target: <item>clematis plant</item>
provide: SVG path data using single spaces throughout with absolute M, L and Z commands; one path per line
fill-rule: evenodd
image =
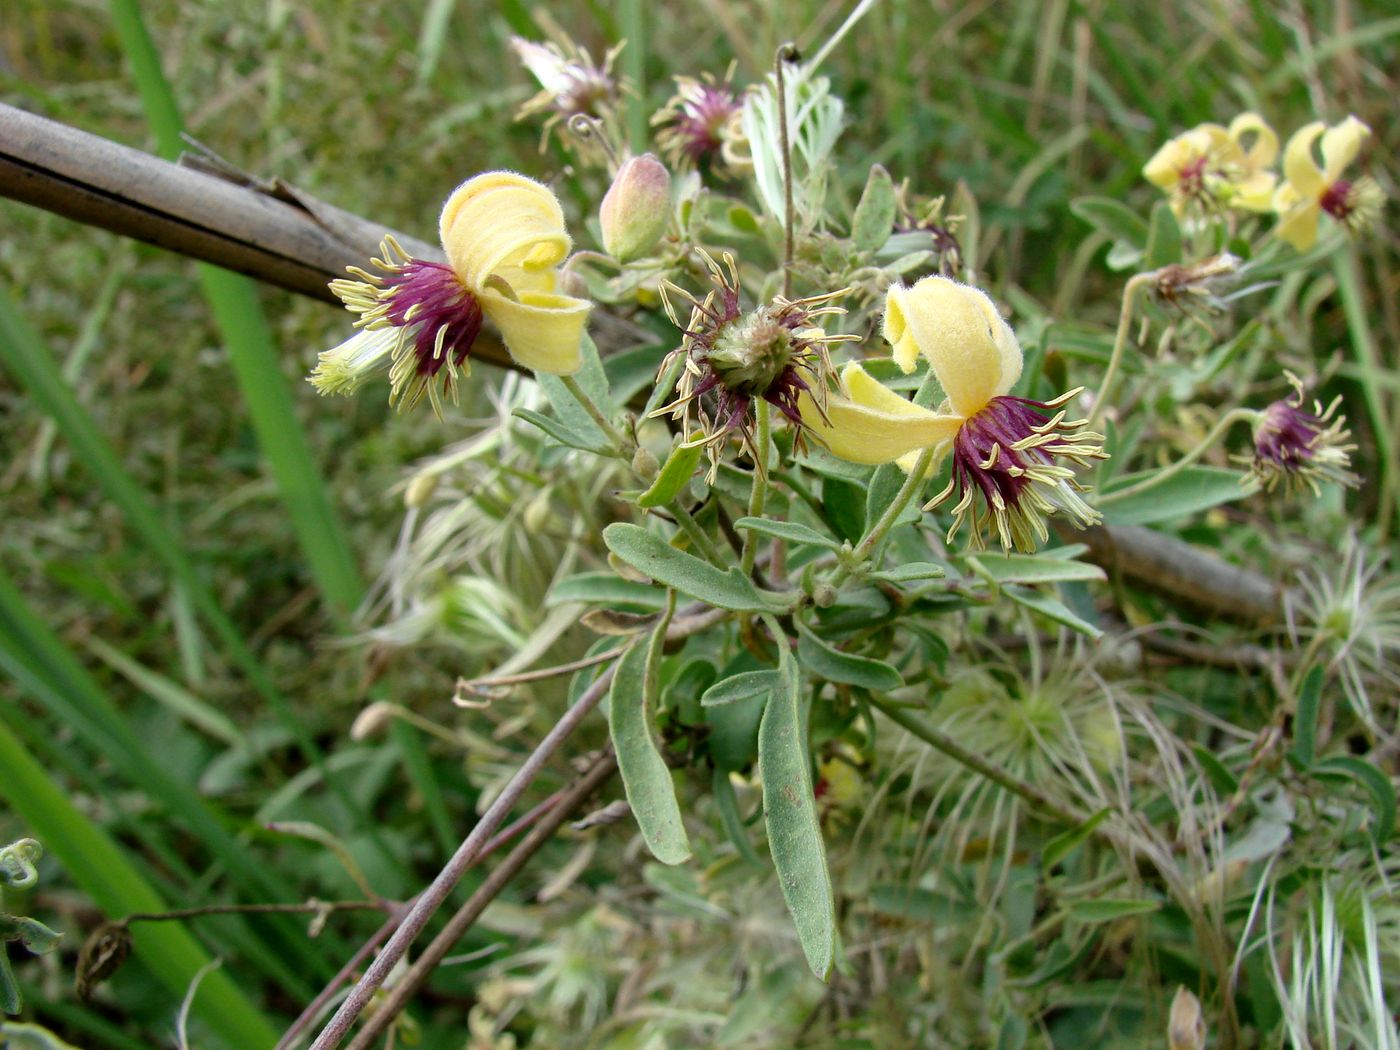
M 1380 188 L 1370 177 L 1345 178 L 1344 174 L 1356 159 L 1364 142 L 1371 134 L 1370 129 L 1353 115 L 1331 127 L 1320 121 L 1306 125 L 1291 136 L 1285 151 L 1283 164 L 1286 181 L 1278 188 L 1272 204 L 1280 216 L 1278 236 L 1300 251 L 1306 251 L 1316 242 L 1321 216 L 1326 214 L 1349 232 L 1357 232 L 1374 221 L 1385 198 Z M 1313 151 L 1320 138 L 1321 165 L 1314 159 Z
M 391 402 L 407 410 L 426 397 L 440 416 L 444 395 L 456 402 L 459 378 L 469 371 L 469 353 L 486 318 L 498 329 L 511 356 L 526 369 L 547 374 L 571 374 L 582 366 L 580 344 L 591 307 L 587 301 L 557 293 L 557 268 L 572 246 L 558 200 L 545 185 L 511 172 L 489 172 L 470 179 L 455 190 L 443 206 L 439 226 L 447 264 L 410 258 L 392 238 L 386 238 L 372 272 L 354 267 L 351 278 L 333 282 L 331 288 L 357 317 L 355 336 L 321 355 L 309 381 L 322 393 L 351 394 L 372 378 L 388 374 Z

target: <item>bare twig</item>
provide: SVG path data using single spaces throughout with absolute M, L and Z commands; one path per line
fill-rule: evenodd
M 616 757 L 609 750 L 597 758 L 590 768 L 565 791 L 550 812 L 501 862 L 451 919 L 397 983 L 384 1001 L 378 1003 L 373 1015 L 346 1050 L 368 1050 L 377 1038 L 385 1032 L 459 940 L 464 936 L 484 910 L 514 878 L 529 860 L 554 834 L 573 811 L 599 787 L 616 769 Z
M 376 252 L 386 227 L 334 207 L 277 180 L 265 181 L 242 175 L 226 166 L 214 167 L 201 157 L 194 167 L 171 163 L 143 152 L 0 103 L 0 194 L 66 217 L 230 269 L 296 293 L 339 304 L 326 285 L 352 264 L 360 265 Z M 483 331 L 473 348 L 474 358 L 509 368 L 513 364 L 498 340 Z M 440 248 L 395 232 L 395 236 L 414 257 L 441 262 Z

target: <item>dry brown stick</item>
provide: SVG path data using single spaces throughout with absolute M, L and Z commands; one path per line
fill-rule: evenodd
M 576 808 L 594 792 L 616 770 L 616 758 L 609 749 L 570 787 L 546 817 L 506 856 L 468 900 L 453 916 L 394 987 L 385 1000 L 377 1005 L 373 1014 L 348 1046 L 346 1050 L 367 1050 L 405 1008 L 452 948 L 468 931 L 488 905 L 493 901 Z
M 390 231 L 413 256 L 441 262 L 441 249 L 339 209 L 277 181 L 267 183 L 226 173 L 221 175 L 169 162 L 143 152 L 0 103 L 0 194 L 72 219 L 227 268 L 299 294 L 330 302 L 339 302 L 326 286 L 351 264 L 364 265 Z M 484 332 L 473 347 L 473 358 L 505 367 L 514 367 L 502 344 Z

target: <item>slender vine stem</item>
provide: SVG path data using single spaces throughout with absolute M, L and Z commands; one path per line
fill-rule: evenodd
M 1126 283 L 1114 342 L 1107 368 L 1094 399 L 1086 429 L 1093 430 L 1105 412 L 1121 363 L 1131 328 L 1134 306 L 1139 291 L 1156 278 L 1156 271 L 1134 274 Z
M 921 491 L 927 482 L 928 469 L 936 452 L 933 446 L 921 451 L 914 465 L 894 498 L 874 525 L 870 528 L 844 564 L 839 566 L 832 579 L 832 584 L 837 587 L 850 576 L 853 567 L 859 565 L 870 557 L 915 495 Z
M 703 529 L 699 525 L 692 514 L 676 501 L 669 508 L 677 523 L 699 552 L 716 567 L 726 569 L 727 565 L 719 550 Z
M 1224 436 L 1235 423 L 1254 420 L 1259 414 L 1256 410 L 1245 408 L 1235 408 L 1225 414 L 1199 444 L 1184 456 L 1151 476 L 1124 488 L 1104 494 L 1098 501 L 1099 506 L 1106 506 L 1123 499 L 1142 494 L 1161 484 L 1197 461 Z
M 573 375 L 562 375 L 557 377 L 577 402 L 588 414 L 593 421 L 606 436 L 612 446 L 609 454 L 616 457 L 622 456 L 628 443 L 612 424 L 592 398 L 582 387 Z
M 766 506 L 768 483 L 767 463 L 771 446 L 771 427 L 770 404 L 760 399 L 756 399 L 756 419 L 754 445 L 754 466 L 748 511 L 748 516 L 755 518 L 762 517 Z M 741 557 L 741 570 L 746 575 L 752 574 L 757 554 L 757 534 L 752 530 L 746 530 Z
M 785 43 L 776 50 L 774 65 L 775 82 L 779 114 L 780 145 L 783 159 L 784 207 L 784 228 L 783 297 L 790 299 L 792 294 L 792 267 L 795 254 L 795 244 L 792 158 L 788 117 L 784 63 L 796 56 L 796 48 L 790 43 Z
M 1017 777 L 960 744 L 954 737 L 929 725 L 921 719 L 878 695 L 871 694 L 871 703 L 893 721 L 921 740 L 963 765 L 1023 799 L 1044 814 L 1066 824 L 1075 825 L 1082 823 L 1085 818 L 1064 804 L 1052 798 L 1039 788 Z

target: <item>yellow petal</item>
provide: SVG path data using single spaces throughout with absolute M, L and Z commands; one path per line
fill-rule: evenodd
M 1165 191 L 1171 192 L 1180 180 L 1181 171 L 1191 160 L 1190 146 L 1181 136 L 1167 142 L 1156 152 L 1143 168 L 1143 174 L 1146 179 Z
M 492 275 L 508 267 L 534 273 L 554 267 L 567 256 L 571 244 L 558 200 L 546 186 L 518 174 L 507 172 L 492 172 L 476 176 L 461 185 L 446 201 L 440 220 L 441 239 L 450 264 L 467 287 L 479 294 Z
M 1273 210 L 1276 179 L 1274 173 L 1266 171 L 1258 171 L 1239 180 L 1231 185 L 1230 206 L 1238 209 L 1261 213 Z
M 488 286 L 479 296 L 484 313 L 500 331 L 508 351 L 518 363 L 536 372 L 551 374 L 570 374 L 577 371 L 582 365 L 581 340 L 592 306 L 587 301 L 550 293 L 524 292 L 515 301 Z
M 1298 202 L 1283 214 L 1275 231 L 1277 236 L 1284 240 L 1300 252 L 1309 250 L 1316 243 L 1320 216 L 1320 205 L 1314 200 Z
M 1284 176 L 1300 198 L 1317 198 L 1325 188 L 1324 175 L 1314 159 L 1312 152 L 1313 145 L 1326 128 L 1324 122 L 1318 121 L 1304 126 L 1291 136 L 1284 151 L 1283 168 Z
M 1242 153 L 1245 164 L 1250 171 L 1258 171 L 1271 165 L 1278 156 L 1278 136 L 1259 114 L 1252 112 L 1245 112 L 1236 117 L 1229 126 L 1228 133 L 1230 139 Z M 1244 137 L 1252 132 L 1256 136 L 1247 150 L 1243 143 Z
M 948 440 L 955 436 L 964 421 L 961 417 L 936 413 L 916 405 L 884 387 L 872 378 L 857 364 L 847 365 L 842 377 L 851 396 L 832 394 L 827 399 L 825 420 L 809 394 L 803 393 L 799 400 L 799 411 L 814 436 L 836 456 L 853 462 L 869 465 L 883 464 Z
M 1363 142 L 1371 133 L 1369 127 L 1354 116 L 1348 116 L 1343 122 L 1328 129 L 1322 136 L 1321 151 L 1324 163 L 1324 180 L 1329 185 L 1335 181 L 1355 159 Z
M 1023 359 L 1015 336 L 990 299 L 977 289 L 938 275 L 922 279 L 911 288 L 892 287 L 887 294 L 884 331 L 895 352 L 895 359 L 906 372 L 913 369 L 912 346 L 929 360 L 955 414 L 965 417 L 976 414 L 994 397 L 1007 392 L 1019 377 Z

